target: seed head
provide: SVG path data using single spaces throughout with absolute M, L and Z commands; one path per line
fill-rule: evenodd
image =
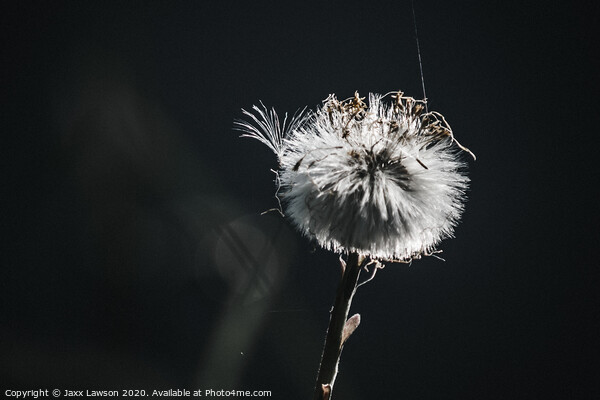
M 390 101 L 384 102 L 385 96 L 370 94 L 368 106 L 356 92 L 354 97 L 341 101 L 331 94 L 315 112 L 302 110 L 288 121 L 287 114 L 281 125 L 274 109 L 268 110 L 261 102 L 261 107 L 253 106 L 255 114 L 242 110 L 253 122 L 236 121 L 236 128 L 244 132 L 241 136 L 257 139 L 269 147 L 279 160 L 278 194 L 283 200 L 287 214 L 300 231 L 323 247 L 338 252 L 356 252 L 384 260 L 407 261 L 433 252 L 440 241 L 453 235 L 453 230 L 461 215 L 469 180 L 464 173 L 464 164 L 459 158 L 460 149 L 474 155 L 455 140 L 452 131 L 440 113 L 426 112 L 425 102 L 402 96 L 403 92 L 393 92 Z

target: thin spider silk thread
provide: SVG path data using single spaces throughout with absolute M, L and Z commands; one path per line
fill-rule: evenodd
M 424 78 L 420 48 L 420 44 L 419 42 L 417 26 L 415 10 L 414 4 L 414 0 L 411 0 L 412 11 L 414 27 L 416 43 L 420 70 L 421 79 L 423 95 L 423 99 L 425 102 L 425 107 L 427 113 L 428 111 L 427 98 L 426 94 Z

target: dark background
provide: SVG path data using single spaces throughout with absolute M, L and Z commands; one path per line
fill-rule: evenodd
M 53 2 L 3 4 L 1 12 L 2 183 L 2 264 L 0 284 L 0 389 L 204 389 L 271 390 L 275 399 L 310 399 L 339 270 L 336 255 L 315 248 L 275 213 L 258 215 L 273 206 L 275 156 L 257 142 L 239 138 L 231 122 L 259 99 L 283 112 L 318 105 L 331 92 L 341 97 L 400 89 L 416 98 L 422 96 L 410 1 L 321 3 L 291 2 Z M 472 183 L 464 218 L 453 239 L 441 243 L 446 262 L 431 258 L 385 268 L 357 293 L 351 312 L 361 312 L 363 322 L 345 347 L 334 396 L 340 399 L 471 399 L 598 398 L 598 164 L 598 85 L 597 38 L 591 34 L 598 23 L 598 2 L 415 2 L 429 106 L 445 115 L 459 140 L 477 154 L 479 160 L 469 163 Z

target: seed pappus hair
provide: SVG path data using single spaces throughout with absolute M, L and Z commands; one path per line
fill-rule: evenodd
M 281 126 L 274 109 L 269 110 L 263 105 L 252 107 L 256 114 L 243 110 L 252 122 L 237 120 L 234 127 L 245 133 L 241 135 L 259 140 L 275 153 L 279 161 L 278 194 L 284 202 L 286 214 L 300 231 L 323 247 L 338 252 L 357 252 L 379 260 L 404 262 L 434 253 L 437 244 L 445 238 L 451 237 L 463 211 L 469 179 L 465 174 L 465 164 L 460 158 L 460 151 L 475 155 L 456 141 L 449 125 L 440 113 L 425 111 L 425 101 L 403 96 L 403 92 L 391 92 L 385 95 L 370 94 L 368 106 L 357 92 L 353 97 L 341 101 L 331 94 L 316 111 L 302 110 L 288 121 L 287 113 Z M 392 101 L 383 101 L 390 94 Z

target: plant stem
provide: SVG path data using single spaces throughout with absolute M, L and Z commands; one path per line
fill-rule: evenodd
M 364 257 L 356 253 L 350 253 L 346 264 L 340 259 L 342 266 L 342 276 L 338 287 L 336 296 L 327 333 L 315 389 L 313 400 L 330 400 L 335 379 L 337 374 L 340 357 L 345 342 L 360 322 L 360 316 L 357 314 L 347 320 L 347 318 L 353 296 L 356 290 L 360 272 L 362 268 L 368 260 Z

